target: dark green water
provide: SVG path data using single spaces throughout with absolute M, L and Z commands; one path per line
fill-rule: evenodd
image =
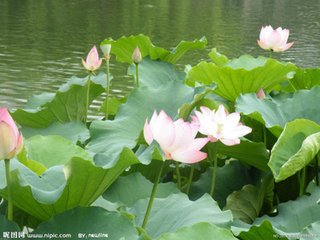
M 277 57 L 304 67 L 320 67 L 320 0 L 303 1 L 299 0 L 154 0 L 102 0 L 98 1 L 90 0 L 0 0 L 0 106 L 21 107 L 29 96 L 46 91 L 53 92 L 72 75 L 82 76 L 86 74 L 81 64 L 81 60 L 94 44 L 98 45 L 104 38 L 111 37 L 115 39 L 123 35 L 127 35 L 143 33 L 151 37 L 155 44 L 167 48 L 173 47 L 181 40 L 192 40 L 206 35 L 208 42 L 208 46 L 206 50 L 190 54 L 182 62 L 196 64 L 199 59 L 206 59 L 207 52 L 213 47 L 217 47 L 219 51 L 230 57 L 236 57 L 242 54 L 247 53 L 255 56 L 267 54 L 255 44 L 262 25 L 282 26 L 291 29 L 289 40 L 295 42 L 294 46 L 288 51 Z M 111 67 L 111 73 L 122 76 L 114 80 L 112 94 L 117 95 L 122 95 L 130 89 L 132 84 L 131 79 L 124 77 L 126 69 L 113 61 Z

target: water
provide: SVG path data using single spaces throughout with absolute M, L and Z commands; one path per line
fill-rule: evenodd
M 12 108 L 23 107 L 27 99 L 33 94 L 38 94 L 44 91 L 53 92 L 70 77 L 74 75 L 81 77 L 86 75 L 81 63 L 81 58 L 85 58 L 86 54 L 94 44 L 98 45 L 104 39 L 108 37 L 116 39 L 122 36 L 142 33 L 150 36 L 154 44 L 167 48 L 172 48 L 181 40 L 192 40 L 206 35 L 208 42 L 208 47 L 203 51 L 199 51 L 188 54 L 182 63 L 189 63 L 196 64 L 199 59 L 207 59 L 206 55 L 212 47 L 217 47 L 220 52 L 230 57 L 236 57 L 246 53 L 256 56 L 266 54 L 256 43 L 261 26 L 269 24 L 289 28 L 291 32 L 289 40 L 295 42 L 294 46 L 286 52 L 276 57 L 293 62 L 302 67 L 320 67 L 320 0 L 314 0 L 303 1 L 297 0 L 178 0 L 67 0 L 0 0 L 0 105 Z M 132 79 L 125 77 L 126 71 L 124 65 L 111 61 L 111 72 L 117 76 L 113 84 L 112 95 L 123 95 L 132 88 Z

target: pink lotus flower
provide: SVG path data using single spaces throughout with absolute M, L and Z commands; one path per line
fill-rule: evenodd
M 142 57 L 141 52 L 139 48 L 140 47 L 136 47 L 132 55 L 132 57 L 133 63 L 138 64 L 142 61 Z
M 10 159 L 17 155 L 21 150 L 23 145 L 23 138 L 21 134 L 19 132 L 17 127 L 9 113 L 7 109 L 5 108 L 0 108 L 0 160 L 9 159 Z
M 259 40 L 257 40 L 258 43 L 261 48 L 267 50 L 271 50 L 275 52 L 280 52 L 285 51 L 290 48 L 293 44 L 293 42 L 289 43 L 287 43 L 287 42 L 289 35 L 289 30 L 287 29 L 283 29 L 280 27 L 275 30 L 270 26 L 266 26 L 262 28 L 260 32 Z
M 245 126 L 240 123 L 240 113 L 236 112 L 229 114 L 225 109 L 223 105 L 220 105 L 217 111 L 208 109 L 207 107 L 201 107 L 201 112 L 195 111 L 197 119 L 194 124 L 199 124 L 199 132 L 203 134 L 208 136 L 211 142 L 215 142 L 219 140 L 226 145 L 230 146 L 235 145 L 241 143 L 239 138 L 251 132 L 253 130 L 249 127 Z
M 83 66 L 87 69 L 87 70 L 92 72 L 96 70 L 100 67 L 102 63 L 102 59 L 99 59 L 99 55 L 96 46 L 94 46 L 90 51 L 87 57 L 85 62 L 83 58 L 82 61 Z
M 203 146 L 209 141 L 207 138 L 195 138 L 198 131 L 196 127 L 188 122 L 184 122 L 181 118 L 174 122 L 164 111 L 160 111 L 159 116 L 155 110 L 149 124 L 147 118 L 144 127 L 144 137 L 147 143 L 151 144 L 152 141 L 156 141 L 160 146 L 162 150 L 165 154 L 166 158 L 185 163 L 195 163 L 200 161 L 206 158 L 207 154 L 200 151 Z

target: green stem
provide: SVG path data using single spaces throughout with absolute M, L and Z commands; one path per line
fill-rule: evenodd
M 301 170 L 300 175 L 301 173 L 300 178 L 300 185 L 299 196 L 302 196 L 304 194 L 306 181 L 306 167 L 305 167 Z
M 181 189 L 181 176 L 179 167 L 179 163 L 177 162 L 175 162 L 176 171 L 177 181 L 177 185 L 178 189 Z
M 109 104 L 109 100 L 110 84 L 110 80 L 109 63 L 109 59 L 106 59 L 106 79 L 107 83 L 106 92 L 106 100 L 105 113 L 105 117 L 106 121 L 108 118 Z
M 91 77 L 91 73 L 89 73 L 87 82 L 87 86 L 86 101 L 86 112 L 84 120 L 84 123 L 86 123 L 88 115 L 89 106 L 90 96 L 90 85 Z
M 13 201 L 11 185 L 11 180 L 10 165 L 10 161 L 9 159 L 5 159 L 5 164 L 6 180 L 7 184 L 8 200 L 8 220 L 13 221 Z
M 194 171 L 195 168 L 193 163 L 191 166 L 191 168 L 189 176 L 186 190 L 186 194 L 188 195 L 190 190 L 191 184 L 193 179 Z
M 136 85 L 135 83 L 137 89 L 138 87 L 139 89 L 139 64 L 135 64 L 136 66 Z
M 211 181 L 210 195 L 213 197 L 214 193 L 215 185 L 216 176 L 217 168 L 217 143 L 213 143 L 213 146 L 211 150 L 210 147 L 208 152 L 209 156 L 209 159 L 213 161 L 213 165 Z
M 273 56 L 273 50 L 271 49 L 269 54 L 269 58 L 272 58 Z
M 316 177 L 315 175 L 316 179 L 316 185 L 319 186 L 319 155 L 320 153 L 318 153 L 316 157 L 315 165 L 316 163 L 315 168 L 315 173 Z
M 143 229 L 145 229 L 149 216 L 150 215 L 154 200 L 160 178 L 162 174 L 163 169 L 165 164 L 165 160 L 161 165 L 160 171 L 159 171 L 154 183 L 151 194 L 148 204 L 146 213 L 145 214 L 142 226 Z

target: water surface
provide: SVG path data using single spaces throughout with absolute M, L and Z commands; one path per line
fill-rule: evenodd
M 291 31 L 289 40 L 295 42 L 294 46 L 288 51 L 277 56 L 283 60 L 291 61 L 302 67 L 320 67 L 320 1 L 316 0 L 301 1 L 297 0 L 180 0 L 73 0 L 0 0 L 0 105 L 12 108 L 23 107 L 28 97 L 46 91 L 53 92 L 70 77 L 74 75 L 81 77 L 87 75 L 81 64 L 81 60 L 94 44 L 98 45 L 104 38 L 111 37 L 116 39 L 122 36 L 142 33 L 150 36 L 154 44 L 167 48 L 172 48 L 181 40 L 192 40 L 206 35 L 208 42 L 208 47 L 203 51 L 198 51 L 187 55 L 182 62 L 196 64 L 199 59 L 207 59 L 206 55 L 212 47 L 217 47 L 220 52 L 230 57 L 236 57 L 246 53 L 256 56 L 267 54 L 255 44 L 262 25 L 268 25 L 288 27 Z M 111 72 L 118 76 L 114 81 L 112 89 L 112 95 L 123 95 L 131 89 L 132 83 L 131 79 L 125 76 L 126 71 L 123 65 L 117 64 L 113 61 L 111 65 Z

